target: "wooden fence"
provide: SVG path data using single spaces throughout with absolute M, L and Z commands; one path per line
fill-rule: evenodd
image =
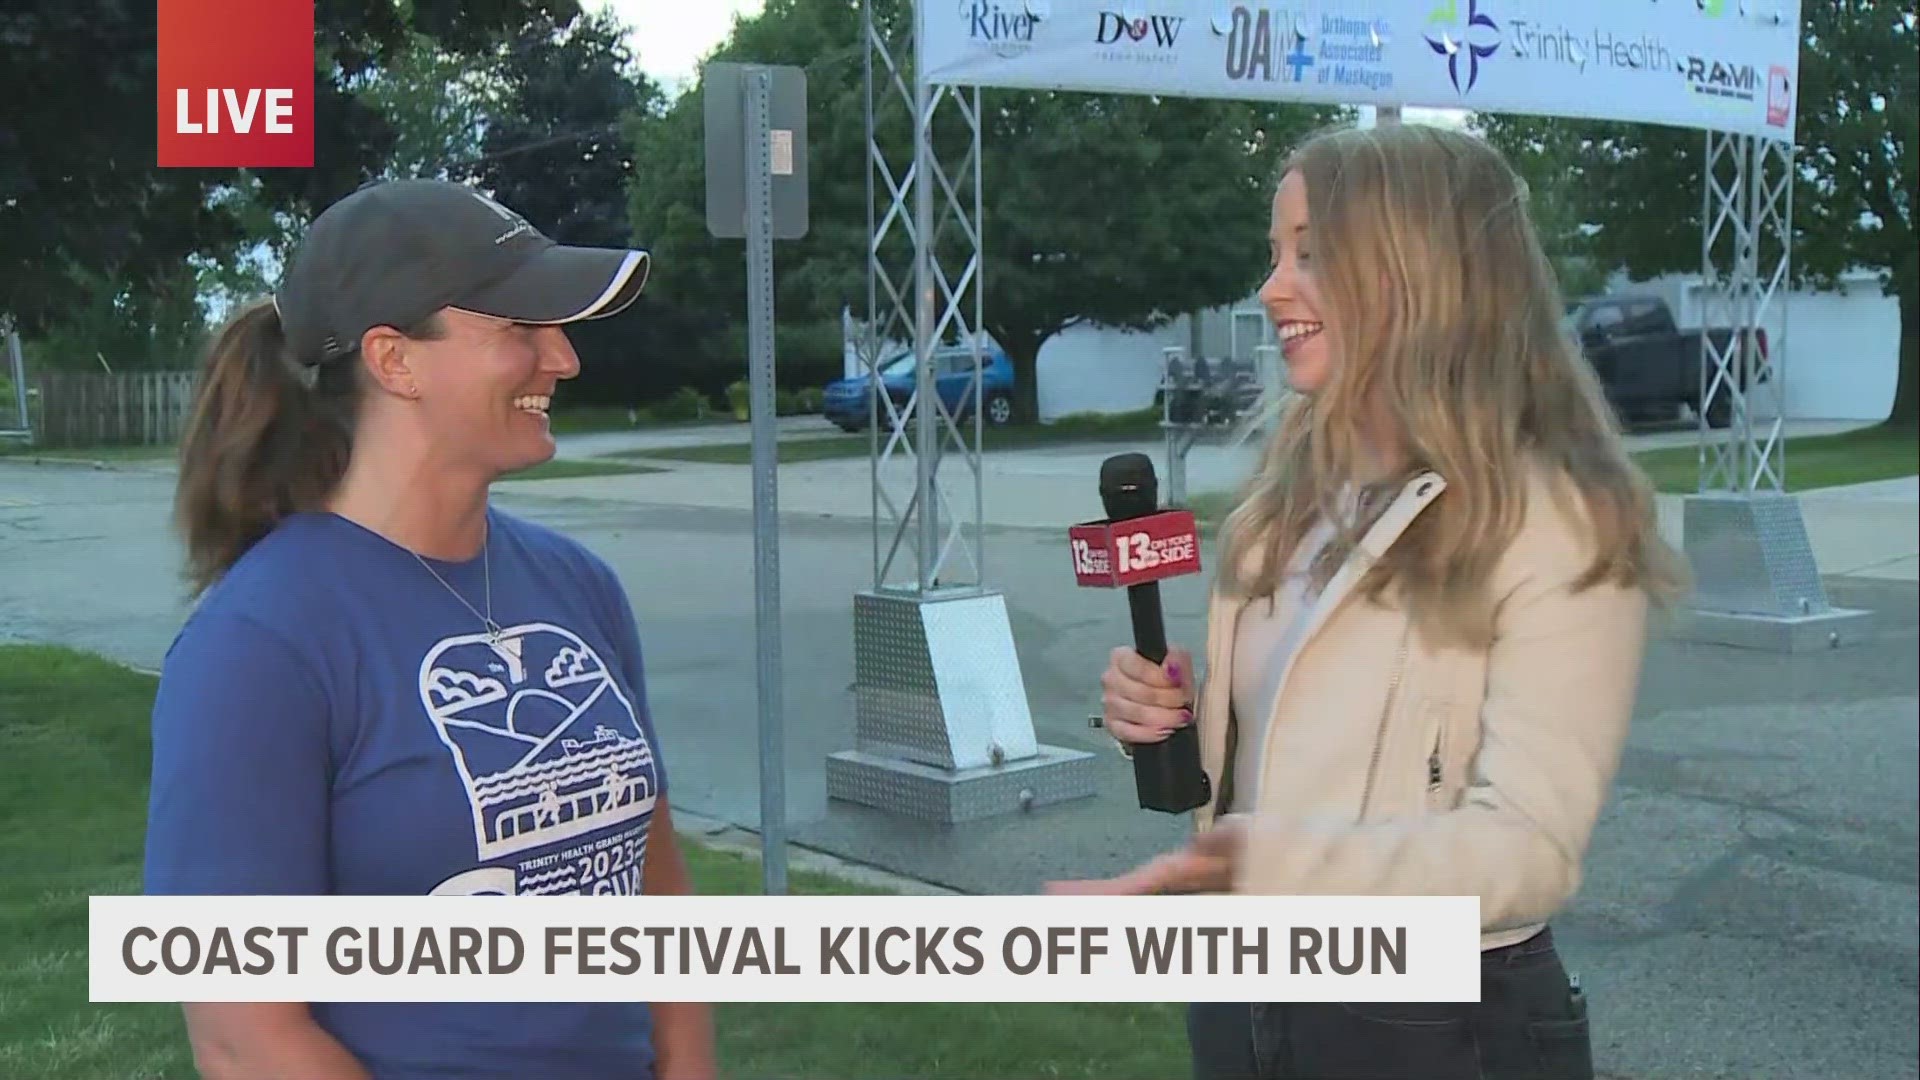
M 191 409 L 196 375 L 190 371 L 136 371 L 119 373 L 55 370 L 28 371 L 29 411 L 34 445 L 48 447 L 119 445 L 172 445 L 180 439 Z

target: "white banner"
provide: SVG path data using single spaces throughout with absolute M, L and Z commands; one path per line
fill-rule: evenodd
M 839 896 L 547 897 L 91 897 L 88 958 L 91 1002 L 273 1001 L 438 1002 L 471 1001 L 929 1002 L 1478 1001 L 1480 992 L 1479 903 L 1476 897 L 987 897 Z
M 931 83 L 1235 99 L 1428 107 L 1653 123 L 1791 140 L 1795 134 L 1801 0 L 1605 0 L 1301 0 L 1291 3 L 1237 3 L 1230 0 L 919 0 L 921 58 Z

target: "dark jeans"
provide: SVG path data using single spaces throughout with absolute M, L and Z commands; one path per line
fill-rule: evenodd
M 1195 1080 L 1593 1080 L 1586 1000 L 1572 987 L 1548 930 L 1529 940 L 1482 954 L 1482 1001 L 1475 1003 L 1394 1004 L 1366 1003 L 1194 1004 L 1189 1009 L 1188 1026 Z

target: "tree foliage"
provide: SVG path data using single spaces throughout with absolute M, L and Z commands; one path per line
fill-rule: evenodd
M 165 317 L 196 259 L 224 261 L 259 239 L 248 218 L 261 210 L 302 216 L 382 174 L 395 148 L 396 132 L 378 108 L 356 92 L 368 77 L 423 36 L 456 54 L 483 54 L 498 35 L 541 14 L 564 20 L 578 10 L 576 0 L 322 0 L 316 5 L 316 168 L 267 170 L 159 169 L 155 160 L 157 7 L 150 0 L 12 0 L 0 10 L 0 96 L 12 103 L 0 116 L 0 301 L 30 338 L 58 329 L 77 334 L 106 310 L 131 328 Z
M 634 171 L 630 124 L 651 119 L 660 107 L 660 89 L 635 69 L 625 42 L 628 28 L 607 13 L 584 15 L 565 25 L 542 17 L 516 32 L 508 42 L 498 69 L 503 92 L 486 125 L 478 159 L 460 171 L 562 242 L 619 246 L 631 242 L 625 191 Z
M 1174 98 L 982 90 L 983 325 L 1010 354 L 1030 408 L 1038 350 L 1049 337 L 1080 322 L 1135 329 L 1158 327 L 1181 314 L 1241 299 L 1257 286 L 1265 260 L 1268 210 L 1279 157 L 1299 136 L 1336 118 L 1335 110 Z M 808 77 L 810 236 L 776 246 L 776 308 L 783 322 L 836 323 L 844 307 L 865 315 L 869 168 L 860 5 L 839 0 L 770 0 L 761 16 L 740 22 L 715 59 L 802 66 Z M 661 291 L 677 298 L 700 297 L 737 319 L 745 312 L 742 245 L 709 237 L 704 219 L 704 99 L 698 86 L 678 100 L 667 117 L 639 139 L 632 212 L 637 229 L 661 252 Z M 887 98 L 877 112 L 878 138 L 902 179 L 909 159 L 910 118 L 890 90 L 888 72 L 876 62 L 874 81 Z M 966 159 L 959 114 L 947 105 L 933 135 L 950 170 Z M 873 0 L 877 23 L 897 39 L 905 6 L 897 0 Z M 897 245 L 884 253 L 906 287 L 908 262 Z M 939 237 L 944 251 L 965 242 L 956 227 Z M 876 218 L 885 212 L 883 180 L 875 174 Z M 963 260 L 942 258 L 952 279 Z
M 1901 369 L 1894 418 L 1912 421 L 1920 396 L 1914 370 L 1914 340 L 1920 332 L 1920 287 L 1913 216 L 1920 101 L 1914 2 L 1825 0 L 1805 5 L 1795 182 L 1793 270 L 1802 283 L 1825 288 L 1850 269 L 1880 273 L 1886 291 L 1898 298 L 1902 324 Z M 1586 241 L 1586 250 L 1600 265 L 1639 277 L 1700 270 L 1705 139 L 1700 132 L 1661 127 L 1485 115 L 1475 121 L 1530 177 L 1573 195 L 1579 217 L 1598 228 Z

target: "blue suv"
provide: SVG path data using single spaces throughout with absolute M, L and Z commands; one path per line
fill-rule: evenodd
M 947 410 L 958 419 L 971 417 L 974 354 L 970 346 L 947 346 L 936 350 L 932 356 L 936 379 L 936 389 Z M 1013 410 L 1014 372 L 1010 359 L 998 346 L 982 349 L 980 375 L 981 395 L 985 402 L 983 417 L 988 424 L 1003 425 L 1011 421 Z M 823 414 L 846 432 L 864 429 L 869 421 L 868 378 L 864 375 L 833 381 L 824 388 Z M 891 357 L 879 368 L 879 381 L 894 402 L 896 410 L 904 408 L 915 387 L 917 358 L 910 350 Z M 881 404 L 881 418 L 887 416 Z

